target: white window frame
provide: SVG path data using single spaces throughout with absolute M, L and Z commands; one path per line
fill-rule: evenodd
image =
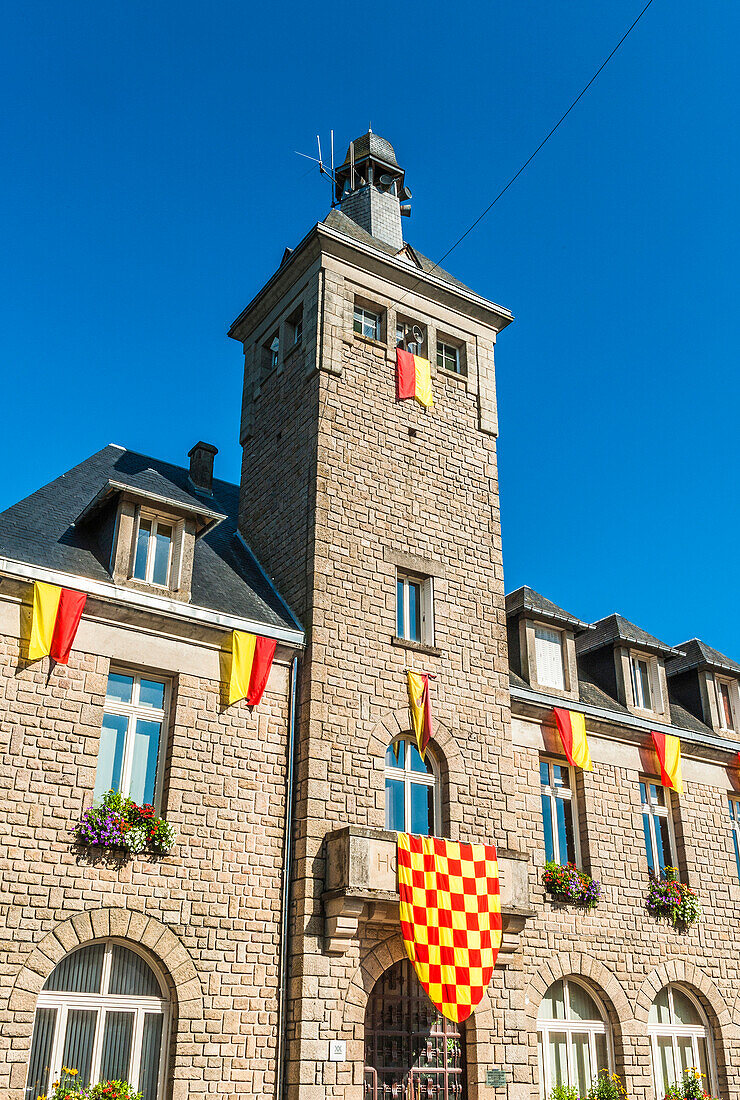
M 557 828 L 557 800 L 568 801 L 570 805 L 574 840 L 574 859 L 577 867 L 581 868 L 580 833 L 580 824 L 578 810 L 578 801 L 575 789 L 575 769 L 564 760 L 554 757 L 544 755 L 539 757 L 538 768 L 544 763 L 548 766 L 549 783 L 545 785 L 540 782 L 540 795 L 548 797 L 550 805 L 550 820 L 553 839 L 554 860 L 562 866 L 567 863 L 567 853 L 560 853 L 560 840 Z M 553 779 L 553 766 L 558 766 L 567 771 L 570 784 L 568 788 L 554 786 Z M 543 844 L 544 842 L 544 822 L 543 824 Z
M 359 335 L 366 339 L 370 339 L 378 341 L 381 339 L 381 313 L 367 307 L 355 303 L 353 317 L 353 331 L 354 335 Z M 368 335 L 365 331 L 366 324 L 370 324 L 373 330 L 372 335 Z M 355 330 L 355 325 L 358 321 L 358 314 L 361 328 L 359 333 Z
M 107 990 L 110 978 L 113 946 L 118 944 L 142 957 L 155 976 L 160 988 L 161 997 L 121 996 L 103 992 L 96 994 L 43 990 L 38 994 L 36 1009 L 56 1008 L 55 1028 L 49 1067 L 49 1084 L 60 1077 L 68 1012 L 76 1010 L 98 1010 L 91 1065 L 91 1078 L 95 1082 L 99 1071 L 107 1012 L 133 1012 L 135 1017 L 132 1035 L 132 1058 L 129 1082 L 136 1090 L 139 1078 L 141 1051 L 145 1015 L 149 1013 L 163 1015 L 158 1081 L 157 1100 L 162 1100 L 165 1091 L 166 1057 L 169 1048 L 171 1015 L 163 980 L 149 957 L 132 942 L 118 938 L 106 939 L 101 981 L 101 991 Z M 90 942 L 83 947 L 93 946 Z
M 396 577 L 396 636 L 401 639 L 412 643 L 430 646 L 434 646 L 434 614 L 433 577 L 397 570 Z M 420 627 L 420 637 L 418 641 L 410 637 L 409 584 L 419 585 L 421 618 Z M 403 633 L 399 633 L 398 610 L 398 583 L 403 584 Z
M 573 1034 L 588 1034 L 591 1064 L 597 1067 L 596 1046 L 596 1035 L 605 1035 L 609 1073 L 613 1072 L 614 1063 L 611 1030 L 604 1007 L 600 999 L 589 986 L 572 977 L 563 980 L 564 990 L 565 1020 L 537 1020 L 538 1054 L 540 1086 L 540 1098 L 549 1097 L 554 1086 L 551 1078 L 548 1042 L 550 1033 L 566 1034 L 566 1042 L 568 1073 L 569 1080 L 573 1085 L 577 1081 L 576 1058 L 573 1042 Z M 570 1001 L 570 983 L 580 986 L 595 1004 L 602 1017 L 600 1021 L 578 1021 L 569 1019 Z
M 166 518 L 148 510 L 139 508 L 138 512 L 135 533 L 131 566 L 131 579 L 146 583 L 152 587 L 167 590 L 171 590 L 173 555 L 174 557 L 175 540 L 179 537 L 181 525 L 177 520 Z M 151 580 L 154 568 L 157 529 L 160 524 L 170 527 L 171 533 L 167 567 L 167 578 L 164 584 Z M 139 534 L 142 519 L 151 523 L 144 574 L 143 578 L 135 576 L 135 572 Z
M 548 687 L 561 691 L 566 691 L 565 650 L 565 637 L 563 631 L 544 623 L 534 622 L 534 629 L 535 660 L 536 668 L 537 682 L 540 686 Z M 541 674 L 538 647 L 538 631 L 557 636 L 560 659 L 560 683 L 554 684 L 544 679 Z
M 437 368 L 459 376 L 463 375 L 461 364 L 460 347 L 443 340 L 437 339 Z M 454 360 L 455 366 L 451 367 L 446 364 L 445 357 L 450 354 Z
M 636 651 L 630 651 L 629 656 L 630 675 L 633 703 L 635 709 L 656 713 L 663 713 L 662 693 L 658 663 L 658 659 L 654 656 Z M 646 705 L 644 697 L 641 678 L 637 674 L 637 662 L 641 662 L 647 665 L 649 689 L 651 698 Z
M 719 727 L 724 732 L 734 733 L 738 732 L 738 716 L 740 712 L 740 695 L 737 681 L 728 677 L 723 677 L 715 675 L 714 680 L 715 696 L 718 715 Z M 731 716 L 731 726 L 725 725 L 724 708 L 721 693 L 721 685 L 727 686 L 729 697 Z
M 740 883 L 740 796 L 728 792 L 728 808 L 730 820 L 731 836 L 737 869 L 738 882 Z
M 132 702 L 129 704 L 108 698 L 106 685 L 106 695 L 103 708 L 104 714 L 124 715 L 128 721 L 121 772 L 120 792 L 126 798 L 129 794 L 134 752 L 134 736 L 136 719 L 155 720 L 161 723 L 155 782 L 154 806 L 157 814 L 161 807 L 167 740 L 171 694 L 171 680 L 157 673 L 147 671 L 143 672 L 119 665 L 110 665 L 109 674 L 118 674 L 133 677 Z M 162 709 L 141 706 L 139 702 L 141 679 L 150 680 L 164 685 L 164 704 Z
M 432 768 L 433 775 L 412 770 L 410 766 L 410 753 L 404 751 L 404 766 L 400 768 L 384 763 L 384 777 L 404 781 L 404 829 L 399 831 L 410 831 L 411 813 L 411 789 L 413 785 L 433 787 L 433 803 L 434 835 L 441 836 L 441 781 L 439 765 L 432 750 L 428 748 L 425 754 L 425 762 L 428 760 Z M 402 741 L 416 748 L 416 738 L 409 734 L 400 734 L 393 738 L 388 748 Z
M 647 801 L 641 800 L 641 812 L 643 816 L 647 815 L 650 820 L 650 833 L 651 851 L 653 858 L 653 865 L 657 875 L 660 867 L 658 854 L 655 818 L 667 818 L 670 849 L 670 860 L 664 865 L 675 867 L 677 858 L 676 851 L 676 844 L 673 817 L 673 807 L 671 790 L 661 784 L 659 780 L 642 775 L 638 781 L 645 786 Z M 665 805 L 661 806 L 658 802 L 653 800 L 651 789 L 653 786 L 663 790 Z
M 691 1001 L 703 1023 L 699 1025 L 686 1025 L 670 1022 L 666 1024 L 648 1023 L 647 1030 L 651 1048 L 651 1065 L 653 1085 L 656 1098 L 662 1098 L 664 1093 L 658 1086 L 658 1075 L 659 1057 L 657 1041 L 659 1037 L 667 1037 L 672 1039 L 674 1067 L 680 1065 L 677 1039 L 688 1037 L 692 1039 L 692 1056 L 696 1070 L 700 1067 L 698 1048 L 698 1038 L 704 1038 L 707 1052 L 707 1070 L 710 1079 L 707 1083 L 707 1092 L 714 1096 L 718 1095 L 717 1075 L 714 1051 L 713 1034 L 701 1005 L 692 992 L 685 986 L 679 983 L 672 983 L 667 986 L 668 994 L 670 1017 L 675 1018 L 673 1003 L 673 990 L 676 985 L 682 995 Z

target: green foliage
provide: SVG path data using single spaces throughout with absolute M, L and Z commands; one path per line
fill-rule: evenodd
M 627 1094 L 621 1079 L 618 1074 L 610 1074 L 607 1069 L 602 1069 L 594 1079 L 588 1091 L 586 1100 L 627 1100 Z
M 554 1086 L 550 1094 L 550 1100 L 580 1100 L 578 1090 L 575 1086 L 561 1085 Z

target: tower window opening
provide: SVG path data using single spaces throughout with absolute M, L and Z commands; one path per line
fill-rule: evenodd
M 354 320 L 353 329 L 355 333 L 368 339 L 381 340 L 381 321 L 380 314 L 361 306 L 355 305 L 354 312 Z

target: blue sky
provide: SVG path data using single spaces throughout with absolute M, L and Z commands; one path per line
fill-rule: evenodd
M 330 189 L 293 150 L 313 152 L 316 132 L 334 131 L 340 151 L 369 124 L 393 142 L 415 197 L 407 237 L 433 259 L 440 257 L 527 157 L 602 61 L 643 5 L 622 0 L 471 4 L 411 3 L 344 6 L 172 2 L 56 5 L 31 0 L 6 9 L 0 53 L 4 90 L 1 130 L 0 223 L 5 261 L 0 272 L 4 449 L 19 460 L 6 466 L 0 506 L 5 507 L 111 440 L 177 462 L 200 437 L 218 443 L 217 474 L 239 479 L 238 417 L 242 359 L 225 329 L 293 244 L 327 211 Z M 739 6 L 727 0 L 697 8 L 686 0 L 655 0 L 635 32 L 543 152 L 445 266 L 481 293 L 513 309 L 516 319 L 497 344 L 501 491 L 507 588 L 526 582 L 586 620 L 617 610 L 670 643 L 695 635 L 740 659 L 740 620 L 736 580 L 738 355 L 737 127 Z

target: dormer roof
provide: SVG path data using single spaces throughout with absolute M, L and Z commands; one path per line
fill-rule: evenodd
M 709 646 L 698 638 L 693 638 L 677 647 L 683 655 L 669 661 L 666 666 L 667 675 L 671 677 L 690 670 L 705 669 L 726 674 L 740 679 L 740 665 L 728 657 Z
M 567 612 L 528 586 L 523 586 L 505 596 L 505 604 L 507 619 L 524 615 L 529 617 L 551 622 L 555 625 L 571 630 L 577 633 L 592 630 L 590 625 Z
M 577 653 L 581 655 L 620 642 L 633 646 L 639 649 L 665 658 L 680 656 L 680 651 L 664 643 L 615 612 L 593 624 L 593 631 L 576 639 Z

